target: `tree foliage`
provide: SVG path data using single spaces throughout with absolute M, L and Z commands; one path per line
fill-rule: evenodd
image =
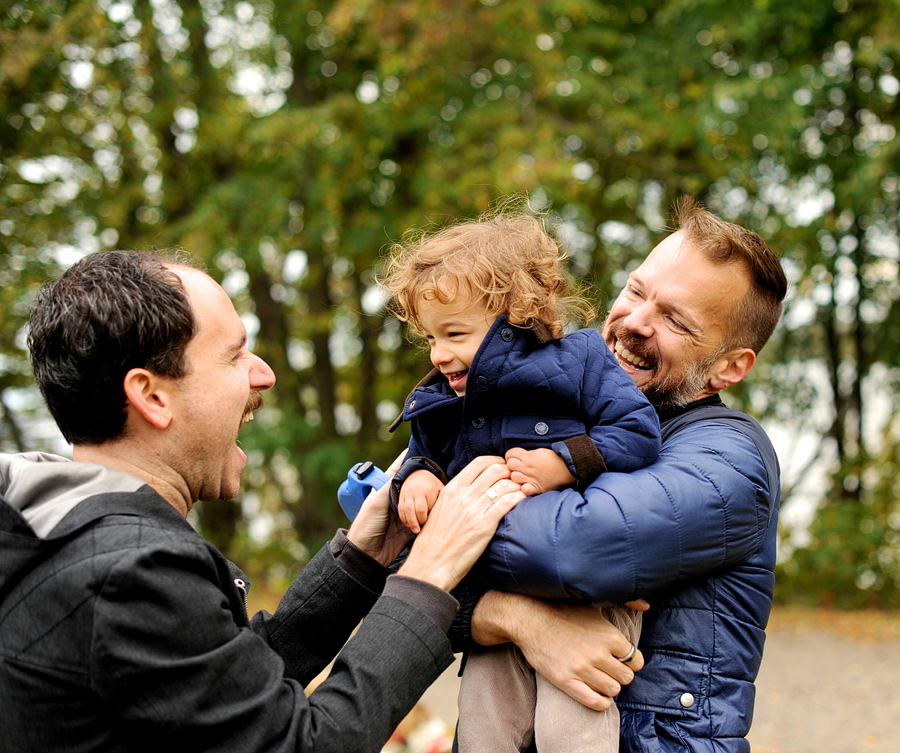
M 683 192 L 699 195 L 718 214 L 758 230 L 783 256 L 794 286 L 784 322 L 754 374 L 730 399 L 787 435 L 782 458 L 800 446 L 806 459 L 785 463 L 786 511 L 811 469 L 829 474 L 820 515 L 812 529 L 785 533 L 786 552 L 793 555 L 784 582 L 819 572 L 836 544 L 847 567 L 829 578 L 868 599 L 895 599 L 898 586 L 896 476 L 898 368 L 898 140 L 894 124 L 898 101 L 896 8 L 889 0 L 758 0 L 743 8 L 715 0 L 607 3 L 594 0 L 394 0 L 151 0 L 11 0 L 0 13 L 0 382 L 0 444 L 9 450 L 44 444 L 24 349 L 23 326 L 35 288 L 83 254 L 105 248 L 183 247 L 203 259 L 245 316 L 257 352 L 273 365 L 279 381 L 244 442 L 250 456 L 244 502 L 204 507 L 199 523 L 222 547 L 249 551 L 259 539 L 274 542 L 260 568 L 292 568 L 298 539 L 314 547 L 342 520 L 333 492 L 351 464 L 365 457 L 386 464 L 406 440 L 385 430 L 428 363 L 422 353 L 384 312 L 374 273 L 387 246 L 409 230 L 476 215 L 504 196 L 518 194 L 552 216 L 559 236 L 570 247 L 573 273 L 593 283 L 601 306 L 607 304 L 631 264 L 664 233 L 672 201 Z

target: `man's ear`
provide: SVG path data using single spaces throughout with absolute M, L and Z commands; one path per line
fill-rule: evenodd
M 170 408 L 170 396 L 169 392 L 170 380 L 163 378 L 146 369 L 136 368 L 130 370 L 125 376 L 123 386 L 128 403 L 135 410 L 150 424 L 156 428 L 161 429 L 167 428 L 172 420 L 172 414 Z
M 714 363 L 709 372 L 709 386 L 717 392 L 728 388 L 741 381 L 751 370 L 755 364 L 756 354 L 752 349 L 745 348 L 732 351 L 726 354 Z

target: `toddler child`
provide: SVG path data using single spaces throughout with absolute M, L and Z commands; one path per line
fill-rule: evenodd
M 583 488 L 604 471 L 630 472 L 649 464 L 660 451 L 659 425 L 655 411 L 615 360 L 598 331 L 586 328 L 565 336 L 564 327 L 572 317 L 587 323 L 594 315 L 588 300 L 572 288 L 562 266 L 565 256 L 537 216 L 506 210 L 399 245 L 392 252 L 382 284 L 391 295 L 393 312 L 427 340 L 434 369 L 410 394 L 400 419 L 410 421 L 412 434 L 406 459 L 393 480 L 392 498 L 401 519 L 415 534 L 425 522 L 445 482 L 480 454 L 504 456 L 515 480 L 527 496 L 572 485 Z M 475 650 L 467 659 L 460 689 L 458 739 L 461 753 L 527 750 L 533 736 L 540 751 L 618 751 L 618 713 L 614 706 L 604 713 L 587 709 L 534 673 L 514 645 Z M 604 614 L 637 645 L 641 613 L 626 608 L 604 609 Z

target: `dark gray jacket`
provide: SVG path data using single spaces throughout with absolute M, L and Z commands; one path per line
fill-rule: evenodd
M 445 631 L 456 605 L 447 594 L 418 581 L 388 574 L 340 534 L 313 558 L 285 595 L 274 615 L 260 613 L 248 620 L 241 591 L 234 583 L 242 575 L 162 498 L 135 478 L 102 467 L 43 456 L 34 464 L 25 456 L 0 456 L 0 554 L 0 752 L 39 751 L 378 751 L 424 690 L 453 659 Z M 330 677 L 307 699 L 303 687 L 340 651 Z M 342 651 L 341 647 L 364 615 L 364 623 Z

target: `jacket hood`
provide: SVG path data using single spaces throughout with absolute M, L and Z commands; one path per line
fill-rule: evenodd
M 98 494 L 121 491 L 135 491 L 144 485 L 143 481 L 126 473 L 99 464 L 74 462 L 57 455 L 37 452 L 20 454 L 0 454 L 0 495 L 14 509 L 18 511 L 39 538 L 44 538 L 82 500 Z
M 0 453 L 0 602 L 4 600 L 7 589 L 52 552 L 54 548 L 62 544 L 48 538 L 55 527 L 84 500 L 107 492 L 134 491 L 147 485 L 139 479 L 128 474 L 97 464 L 74 462 L 56 455 L 34 452 L 14 455 Z

